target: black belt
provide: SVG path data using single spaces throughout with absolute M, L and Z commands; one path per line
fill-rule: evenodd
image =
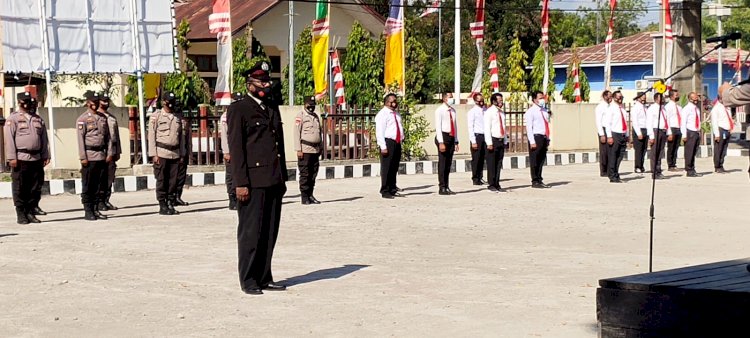
M 15 150 L 19 153 L 23 153 L 31 155 L 37 155 L 41 153 L 41 150 L 34 150 L 20 149 Z
M 177 150 L 179 149 L 179 145 L 175 145 L 173 146 L 165 144 L 160 142 L 156 142 L 156 145 L 157 147 L 172 151 Z
M 87 146 L 89 145 L 85 146 L 85 150 L 90 151 L 95 151 L 99 152 L 107 150 L 105 146 Z
M 311 147 L 317 147 L 320 145 L 320 141 L 319 143 L 314 143 L 303 140 L 300 140 L 300 143 Z

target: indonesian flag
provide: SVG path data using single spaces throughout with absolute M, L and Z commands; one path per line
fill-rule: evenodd
M 742 73 L 741 51 L 739 47 L 736 51 L 736 57 L 734 65 L 734 67 L 736 71 L 734 75 L 732 80 L 733 84 L 735 84 L 741 81 Z
M 430 14 L 437 13 L 439 12 L 440 2 L 440 0 L 434 0 L 425 10 L 425 11 L 418 17 L 423 18 L 430 15 Z
M 218 73 L 215 87 L 214 98 L 217 105 L 231 105 L 232 46 L 231 31 L 230 8 L 230 0 L 212 0 L 212 6 L 213 12 L 209 16 L 209 32 L 217 34 L 217 63 Z
M 312 63 L 314 83 L 314 91 L 316 99 L 322 99 L 326 95 L 328 84 L 328 59 L 329 37 L 329 12 L 330 6 L 327 1 L 318 0 L 316 7 L 316 18 L 313 22 L 312 37 Z
M 662 0 L 662 7 L 664 11 L 664 39 L 663 64 L 663 72 L 664 77 L 672 72 L 673 46 L 674 40 L 672 29 L 672 22 L 670 8 L 669 4 L 669 0 Z M 666 85 L 668 90 L 671 90 L 671 79 L 668 79 Z
M 483 49 L 484 27 L 485 14 L 484 5 L 484 0 L 476 0 L 476 10 L 475 21 L 470 24 L 470 29 L 471 35 L 475 40 L 478 56 L 478 62 L 472 85 L 471 96 L 472 97 L 477 93 L 481 92 L 483 72 Z
M 334 95 L 336 104 L 345 110 L 346 106 L 343 76 L 340 65 L 338 53 L 335 49 L 331 54 L 332 66 L 333 81 L 334 87 Z
M 610 0 L 610 17 L 608 30 L 607 35 L 605 41 L 605 57 L 604 80 L 604 88 L 608 90 L 610 88 L 611 76 L 611 64 L 612 46 L 614 26 L 614 13 L 616 8 L 617 2 L 616 0 Z
M 572 71 L 572 75 L 574 79 L 574 90 L 573 94 L 575 98 L 575 103 L 578 103 L 582 101 L 580 86 L 579 75 L 579 65 L 575 63 Z
M 493 93 L 499 93 L 499 81 L 497 61 L 495 53 L 492 53 L 489 58 L 490 85 Z
M 386 38 L 384 80 L 386 87 L 388 87 L 395 84 L 398 88 L 398 94 L 405 95 L 405 41 L 404 0 L 390 0 L 390 7 L 389 15 L 385 24 L 384 34 Z
M 543 48 L 544 48 L 546 52 L 549 48 L 549 0 L 542 0 L 542 13 L 541 17 L 542 25 L 542 36 L 541 40 Z

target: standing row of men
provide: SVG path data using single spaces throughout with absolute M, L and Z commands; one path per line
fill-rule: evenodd
M 630 112 L 631 124 L 630 132 L 627 125 L 628 113 L 624 110 L 622 93 L 618 91 L 613 92 L 603 91 L 602 100 L 596 109 L 596 123 L 599 140 L 600 176 L 607 177 L 614 183 L 621 183 L 619 175 L 619 167 L 626 151 L 628 139 L 631 133 L 635 153 L 634 172 L 645 173 L 644 164 L 647 146 L 651 146 L 651 174 L 658 179 L 664 178 L 661 167 L 661 161 L 666 147 L 666 156 L 669 172 L 681 171 L 677 168 L 677 159 L 680 146 L 684 142 L 684 169 L 687 177 L 699 177 L 695 167 L 695 158 L 699 149 L 702 120 L 700 95 L 694 92 L 688 93 L 688 103 L 682 108 L 678 103 L 679 91 L 674 88 L 670 90 L 669 101 L 665 102 L 662 94 L 658 93 L 653 94 L 654 103 L 645 108 L 646 96 L 643 92 L 638 94 Z M 721 102 L 721 96 L 712 108 L 710 115 L 714 145 L 714 172 L 724 173 L 723 164 L 729 141 L 729 137 L 734 125 L 730 112 Z

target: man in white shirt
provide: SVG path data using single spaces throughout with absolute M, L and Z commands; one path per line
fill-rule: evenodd
M 717 100 L 711 111 L 711 120 L 712 132 L 714 140 L 713 145 L 713 155 L 714 169 L 716 173 L 724 173 L 726 172 L 723 166 L 724 160 L 735 123 L 732 119 L 730 109 L 725 106 L 722 102 L 721 92 L 717 99 Z
M 533 104 L 527 110 L 524 115 L 524 119 L 527 131 L 527 135 L 529 150 L 530 171 L 532 183 L 532 188 L 550 188 L 543 182 L 542 171 L 545 161 L 550 139 L 550 129 L 549 122 L 550 114 L 546 107 L 546 102 L 544 94 L 539 91 L 535 91 L 532 95 Z
M 607 144 L 605 127 L 603 126 L 602 121 L 612 100 L 610 90 L 605 90 L 602 94 L 602 101 L 597 106 L 595 110 L 596 125 L 599 142 L 599 159 L 600 177 L 607 177 L 608 167 L 607 169 L 608 161 L 609 145 Z
M 619 91 L 615 91 L 612 96 L 614 101 L 608 108 L 606 117 L 604 119 L 604 127 L 606 128 L 607 142 L 610 147 L 610 151 L 608 155 L 608 176 L 611 183 L 623 183 L 619 174 L 619 167 L 626 151 L 628 136 L 628 131 L 627 120 L 625 110 L 622 105 L 623 99 L 623 94 Z
M 631 125 L 633 132 L 632 134 L 634 153 L 635 151 L 634 172 L 639 173 L 645 173 L 644 162 L 649 139 L 648 133 L 646 109 L 644 105 L 646 101 L 646 95 L 642 92 L 638 92 L 636 101 L 631 109 Z
M 501 189 L 499 182 L 503 159 L 506 145 L 508 144 L 508 140 L 505 115 L 503 109 L 503 96 L 499 93 L 494 93 L 491 97 L 491 105 L 485 112 L 484 117 L 485 133 L 487 141 L 487 158 L 488 180 L 488 189 L 493 192 L 499 192 Z
M 679 171 L 676 164 L 678 155 L 678 151 L 682 140 L 682 136 L 680 128 L 682 124 L 682 108 L 678 105 L 679 97 L 679 91 L 674 88 L 670 90 L 669 98 L 670 100 L 664 107 L 670 127 L 674 138 L 668 139 L 667 148 L 667 153 L 668 171 Z
M 672 131 L 669 125 L 665 110 L 663 104 L 663 94 L 659 93 L 654 93 L 654 103 L 650 105 L 647 111 L 647 120 L 650 151 L 652 175 L 657 179 L 664 179 L 661 167 L 661 162 L 664 155 L 664 151 L 666 143 L 669 139 L 673 138 Z
M 435 110 L 435 121 L 436 131 L 435 144 L 437 145 L 439 153 L 438 165 L 439 195 L 451 195 L 456 194 L 449 189 L 449 178 L 454 152 L 459 150 L 459 143 L 457 137 L 457 118 L 455 109 L 451 106 L 454 102 L 452 93 L 442 93 L 442 104 Z
M 401 196 L 398 192 L 396 185 L 396 178 L 400 163 L 402 148 L 402 143 L 404 139 L 404 131 L 401 117 L 398 111 L 398 99 L 396 95 L 391 93 L 387 95 L 384 100 L 384 106 L 378 113 L 375 118 L 377 143 L 380 149 L 381 185 L 380 192 L 382 197 L 388 199 L 392 199 L 396 196 Z
M 485 157 L 487 144 L 485 139 L 484 116 L 486 108 L 484 99 L 482 95 L 477 93 L 473 95 L 473 99 L 475 106 L 467 112 L 467 123 L 471 148 L 472 162 L 472 180 L 474 185 L 481 185 L 485 183 L 482 179 L 483 175 Z
M 695 171 L 695 157 L 697 153 L 700 139 L 701 120 L 700 99 L 699 95 L 694 92 L 690 92 L 687 97 L 689 101 L 682 110 L 681 131 L 682 136 L 685 143 L 685 169 L 687 177 L 698 177 L 702 176 Z

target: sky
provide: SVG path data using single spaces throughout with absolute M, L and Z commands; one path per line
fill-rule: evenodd
M 596 0 L 550 0 L 550 8 L 553 9 L 574 10 L 580 7 L 596 7 Z M 659 10 L 661 2 L 658 0 L 645 0 L 646 6 L 649 10 L 647 14 L 639 20 L 638 25 L 640 26 L 644 26 L 652 22 L 659 22 Z M 606 4 L 606 0 L 599 0 L 603 3 Z

